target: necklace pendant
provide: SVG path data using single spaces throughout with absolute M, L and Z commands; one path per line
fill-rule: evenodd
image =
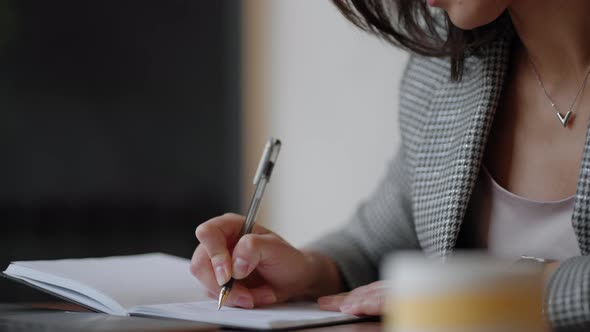
M 563 126 L 564 127 L 566 127 L 571 115 L 572 115 L 572 111 L 568 111 L 564 117 L 560 112 L 556 112 L 556 114 L 559 119 L 559 120 Z

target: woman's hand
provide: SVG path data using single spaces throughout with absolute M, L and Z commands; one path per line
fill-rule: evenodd
M 561 263 L 560 261 L 554 261 L 547 263 L 544 268 L 543 273 L 544 284 L 547 284 L 555 271 L 558 269 Z
M 378 281 L 367 285 L 356 288 L 350 292 L 337 294 L 338 295 L 325 296 L 317 299 L 321 309 L 335 311 L 340 311 L 344 313 L 355 315 L 366 315 L 375 316 L 383 314 L 386 291 L 386 285 L 384 281 Z
M 367 285 L 359 287 L 349 292 L 333 295 L 321 297 L 317 300 L 322 310 L 340 311 L 347 314 L 377 316 L 383 314 L 387 290 L 385 281 L 378 281 Z M 546 283 L 552 274 L 559 266 L 560 262 L 556 261 L 546 264 L 544 270 L 544 276 Z
M 276 234 L 258 225 L 254 226 L 252 233 L 239 238 L 240 230 L 244 222 L 244 217 L 234 214 L 226 214 L 201 224 L 196 230 L 196 236 L 200 243 L 194 253 L 191 263 L 191 271 L 208 290 L 211 297 L 217 298 L 221 285 L 225 284 L 232 276 L 236 281 L 226 302 L 228 305 L 248 308 L 280 302 L 295 298 L 320 296 L 321 292 L 313 294 L 325 284 L 334 284 L 328 291 L 340 291 L 333 287 L 339 287 L 341 280 L 332 280 L 339 277 L 335 264 L 328 259 L 312 253 L 307 253 L 296 249 Z

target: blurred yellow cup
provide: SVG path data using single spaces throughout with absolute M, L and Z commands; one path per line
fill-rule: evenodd
M 513 261 L 490 257 L 480 253 L 460 254 L 444 260 L 426 259 L 423 254 L 406 252 L 389 257 L 384 265 L 384 279 L 388 280 L 388 294 L 385 312 L 385 321 L 386 331 L 395 332 L 460 332 L 464 331 L 475 332 L 539 332 L 548 330 L 542 313 L 543 305 L 543 279 L 541 267 L 530 264 L 517 264 Z

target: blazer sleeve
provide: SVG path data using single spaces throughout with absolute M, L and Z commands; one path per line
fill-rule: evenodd
M 307 248 L 323 254 L 333 259 L 339 268 L 349 289 L 370 283 L 378 279 L 378 270 L 381 258 L 389 252 L 398 249 L 416 249 L 420 248 L 413 223 L 408 172 L 402 148 L 389 164 L 387 172 L 377 188 L 367 200 L 359 205 L 351 220 L 344 227 L 317 240 Z
M 546 287 L 545 304 L 545 313 L 555 331 L 590 331 L 590 257 L 586 256 L 578 256 L 569 259 L 561 263 L 560 267 L 553 273 Z
M 347 286 L 351 289 L 377 280 L 379 276 L 378 268 L 384 256 L 395 250 L 420 250 L 420 246 L 416 233 L 413 215 L 412 196 L 416 154 L 420 144 L 422 128 L 428 116 L 429 103 L 440 82 L 426 78 L 431 76 L 423 74 L 426 62 L 425 58 L 411 55 L 400 84 L 399 123 L 401 143 L 397 153 L 388 165 L 387 171 L 372 194 L 361 204 L 345 226 L 313 242 L 308 248 L 321 253 L 333 259 L 339 267 Z

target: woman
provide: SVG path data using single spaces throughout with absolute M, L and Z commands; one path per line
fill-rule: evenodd
M 546 313 L 554 327 L 590 326 L 590 230 L 590 140 L 587 136 L 590 113 L 590 93 L 584 90 L 590 67 L 590 21 L 586 19 L 590 4 L 587 0 L 556 1 L 548 0 L 427 0 L 334 0 L 341 12 L 357 25 L 411 51 L 412 55 L 402 80 L 400 110 L 401 147 L 376 191 L 358 210 L 348 226 L 302 250 L 292 247 L 277 235 L 261 227 L 237 241 L 237 237 L 243 218 L 230 214 L 212 219 L 197 228 L 196 235 L 200 243 L 193 257 L 192 272 L 215 295 L 231 275 L 241 282 L 233 288 L 228 303 L 247 308 L 302 297 L 317 298 L 322 308 L 356 314 L 380 315 L 383 303 L 383 286 L 377 281 L 379 260 L 386 254 L 399 249 L 419 249 L 431 256 L 447 256 L 457 247 L 485 248 L 492 253 L 516 257 L 529 254 L 559 259 L 546 264 Z

